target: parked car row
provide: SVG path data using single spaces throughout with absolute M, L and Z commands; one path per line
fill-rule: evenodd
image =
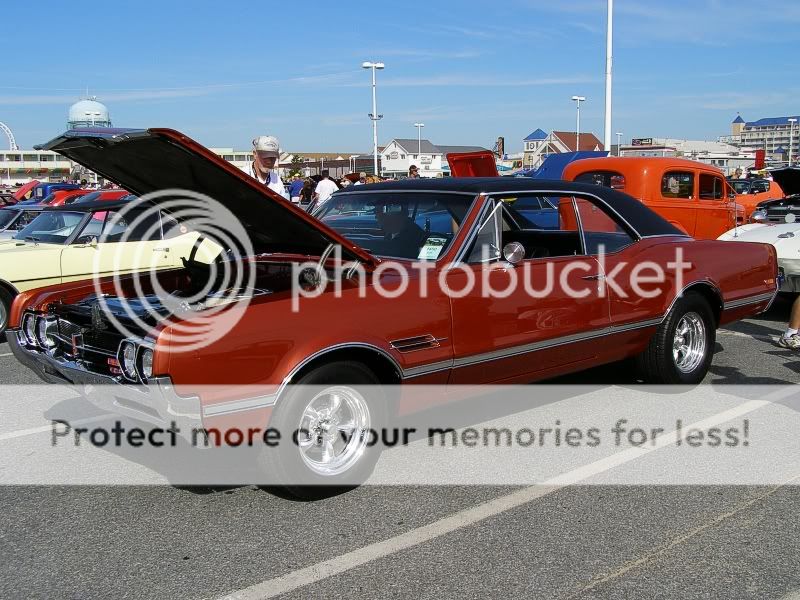
M 226 334 L 189 353 L 179 351 L 181 314 L 133 332 L 120 329 L 114 312 L 153 301 L 152 291 L 137 292 L 135 276 L 126 274 L 118 281 L 76 281 L 99 252 L 114 252 L 114 232 L 104 231 L 110 214 L 125 201 L 46 208 L 0 250 L 0 266 L 17 265 L 13 274 L 0 276 L 6 307 L 16 295 L 8 315 L 7 339 L 14 356 L 48 382 L 115 386 L 114 399 L 89 396 L 101 409 L 164 426 L 177 419 L 181 428 L 273 428 L 305 431 L 299 440 L 263 454 L 263 462 L 298 495 L 317 493 L 303 485 L 338 485 L 360 481 L 372 471 L 378 451 L 362 433 L 388 425 L 393 417 L 426 407 L 404 402 L 403 384 L 505 384 L 538 380 L 634 357 L 645 381 L 694 384 L 702 380 L 711 364 L 717 327 L 765 311 L 777 292 L 776 250 L 770 245 L 707 240 L 745 218 L 728 194 L 730 186 L 720 174 L 681 160 L 653 166 L 619 161 L 576 163 L 563 181 L 483 177 L 408 180 L 349 187 L 336 193 L 314 216 L 293 205 L 191 139 L 171 129 L 144 130 L 70 131 L 44 145 L 140 196 L 168 188 L 208 195 L 224 203 L 241 223 L 253 254 L 246 257 L 222 245 L 214 265 L 194 260 L 195 238 L 189 231 L 172 239 L 180 247 L 165 257 L 157 284 L 175 300 L 202 289 L 210 298 L 222 291 L 212 273 L 220 264 L 255 276 L 231 304 L 249 302 Z M 521 285 L 502 298 L 475 292 L 451 294 L 486 274 L 497 288 L 508 287 L 514 273 L 531 272 L 536 283 L 554 273 L 570 285 L 535 298 Z M 662 267 L 666 275 L 658 296 L 642 297 L 630 281 L 618 280 L 619 289 L 600 294 L 599 285 L 610 272 L 628 273 L 642 262 Z M 389 261 L 408 268 L 409 286 L 402 295 L 386 295 L 398 274 L 380 266 Z M 298 286 L 319 291 L 293 311 L 293 290 Z M 176 223 L 173 232 L 192 225 L 168 211 L 166 199 L 152 204 Z M 678 278 L 668 266 L 678 253 L 691 266 Z M 392 398 L 364 391 L 374 385 L 401 386 Z M 47 261 L 53 266 L 33 274 L 29 265 Z M 301 383 L 322 387 L 312 398 Z M 259 390 L 257 396 L 244 394 L 242 384 Z M 431 268 L 411 269 L 420 260 Z

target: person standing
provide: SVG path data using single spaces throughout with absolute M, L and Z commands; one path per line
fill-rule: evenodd
M 285 187 L 275 168 L 280 155 L 280 148 L 278 139 L 273 136 L 262 135 L 252 140 L 253 148 L 253 161 L 243 170 L 249 175 L 285 199 L 290 200 Z
M 296 204 L 300 204 L 301 200 L 301 192 L 304 186 L 304 182 L 299 176 L 295 174 L 289 187 L 289 192 L 291 201 Z
M 329 199 L 334 192 L 338 191 L 339 188 L 335 182 L 329 178 L 329 170 L 323 170 L 321 173 L 322 178 L 316 186 L 314 193 L 315 206 L 319 206 Z
M 800 296 L 798 296 L 793 303 L 787 330 L 782 334 L 777 343 L 782 347 L 794 350 L 800 349 L 800 333 L 797 331 L 800 330 Z

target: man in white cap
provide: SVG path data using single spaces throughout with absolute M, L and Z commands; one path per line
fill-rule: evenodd
M 278 139 L 273 136 L 262 135 L 253 140 L 253 162 L 245 168 L 245 172 L 284 198 L 289 200 L 285 187 L 275 168 L 280 155 L 280 148 Z

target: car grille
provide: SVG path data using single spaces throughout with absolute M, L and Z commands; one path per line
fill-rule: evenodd
M 774 223 L 785 223 L 787 214 L 793 214 L 798 222 L 800 222 L 800 206 L 790 205 L 791 206 L 775 207 L 769 208 L 767 211 L 767 216 L 766 221 Z
M 81 361 L 89 371 L 105 375 L 117 375 L 116 352 L 121 339 L 119 335 L 95 331 L 88 327 L 84 327 L 60 317 L 57 323 L 56 346 L 50 351 L 54 354 L 63 356 L 72 360 Z

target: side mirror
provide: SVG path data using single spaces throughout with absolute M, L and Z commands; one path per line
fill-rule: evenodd
M 512 242 L 503 246 L 503 257 L 511 265 L 515 266 L 525 258 L 526 252 L 524 246 L 518 242 Z

